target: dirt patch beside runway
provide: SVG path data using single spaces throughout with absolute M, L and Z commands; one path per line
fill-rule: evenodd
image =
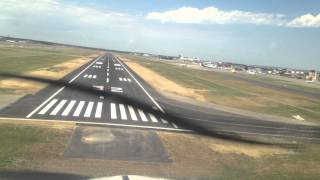
M 27 75 L 35 76 L 57 80 L 61 78 L 67 74 L 73 71 L 91 60 L 95 57 L 99 55 L 97 54 L 91 56 L 85 57 L 76 58 L 66 62 L 58 64 L 53 66 L 32 71 L 25 73 Z M 32 94 L 38 91 L 46 86 L 45 84 L 37 83 L 28 81 L 13 79 L 5 79 L 0 81 L 0 89 L 6 89 L 10 91 L 14 91 L 15 94 L 23 94 L 27 93 Z
M 165 93 L 172 94 L 189 97 L 198 100 L 202 101 L 206 101 L 205 97 L 198 93 L 198 90 L 193 89 L 189 88 L 186 88 L 168 79 L 149 69 L 142 66 L 134 62 L 129 59 L 121 57 L 122 60 L 134 71 L 147 82 L 156 90 L 161 93 Z

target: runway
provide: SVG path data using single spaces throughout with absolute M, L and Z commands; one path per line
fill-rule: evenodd
M 208 108 L 203 108 L 169 99 L 159 94 L 156 90 L 152 88 L 120 59 L 112 54 L 108 53 L 94 59 L 73 72 L 65 76 L 62 80 L 69 83 L 81 84 L 87 86 L 95 88 L 102 91 L 109 91 L 122 94 L 133 98 L 137 98 L 156 109 L 165 112 L 170 112 L 189 119 L 210 129 L 214 129 L 222 133 L 235 133 L 247 136 L 258 136 L 293 138 L 320 141 L 319 127 L 258 120 L 253 118 L 237 115 Z M 0 116 L 9 119 L 15 119 L 49 121 L 74 122 L 85 124 L 98 125 L 105 125 L 113 127 L 125 127 L 158 130 L 181 131 L 189 131 L 188 129 L 140 109 L 111 98 L 82 92 L 66 87 L 57 87 L 51 85 L 33 95 L 29 95 L 8 106 L 0 111 Z

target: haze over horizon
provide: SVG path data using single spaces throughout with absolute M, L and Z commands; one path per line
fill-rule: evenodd
M 320 69 L 320 11 L 320 2 L 314 1 L 306 3 L 298 0 L 285 0 L 279 1 L 273 0 L 263 1 L 245 0 L 240 2 L 236 0 L 226 1 L 162 1 L 150 2 L 146 0 L 138 1 L 133 4 L 126 0 L 116 1 L 100 1 L 74 0 L 70 1 L 58 0 L 30 1 L 5 0 L 0 2 L 0 35 L 17 37 L 102 48 L 127 51 L 138 51 L 156 54 L 193 56 L 211 60 L 224 60 L 236 63 L 263 65 L 304 69 Z

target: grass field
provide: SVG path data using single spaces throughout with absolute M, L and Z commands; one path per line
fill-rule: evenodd
M 60 64 L 70 62 L 76 59 L 81 59 L 88 58 L 95 54 L 97 56 L 97 51 L 90 50 L 78 48 L 73 48 L 57 46 L 36 46 L 32 44 L 24 43 L 24 47 L 15 46 L 11 47 L 7 45 L 0 45 L 0 72 L 19 74 L 28 73 L 43 69 L 45 69 L 47 73 L 43 73 L 47 75 L 50 73 L 55 72 L 57 73 L 53 77 L 59 77 L 64 75 L 70 71 L 72 71 L 75 65 L 62 67 L 58 67 L 54 66 Z M 25 88 L 11 87 L 7 86 L 8 82 L 0 82 L 0 95 L 13 94 L 21 94 L 30 93 L 31 90 L 26 89 L 32 89 L 35 91 L 39 90 L 39 86 L 30 87 L 33 85 L 29 84 L 29 88 Z M 82 61 L 77 64 L 85 63 L 85 61 Z M 0 77 L 0 81 L 6 78 Z M 27 82 L 23 82 L 26 84 Z M 23 86 L 23 84 L 20 85 Z
M 293 115 L 299 115 L 305 119 L 310 121 L 319 122 L 320 118 L 320 101 L 312 98 L 299 95 L 276 89 L 262 87 L 253 82 L 248 81 L 251 77 L 258 81 L 265 81 L 270 78 L 257 79 L 259 78 L 247 76 L 248 80 L 242 80 L 237 78 L 235 74 L 200 70 L 174 65 L 167 63 L 129 55 L 120 55 L 123 57 L 130 59 L 139 64 L 150 69 L 171 80 L 185 87 L 195 89 L 201 94 L 205 96 L 207 101 L 213 103 L 220 105 L 246 110 L 262 113 L 292 118 Z M 314 87 L 303 87 L 313 92 L 316 91 Z M 270 83 L 278 83 L 279 80 L 275 80 Z
M 0 72 L 22 73 L 33 70 L 51 66 L 65 61 L 70 59 L 88 55 L 93 54 L 94 51 L 76 48 L 51 47 L 42 47 L 44 48 L 36 47 L 27 47 L 23 48 L 15 47 L 0 47 Z
M 0 171 L 7 170 L 35 170 L 47 172 L 64 172 L 83 175 L 103 174 L 106 176 L 110 176 L 118 174 L 137 174 L 149 176 L 154 176 L 173 177 L 180 179 L 193 177 L 197 179 L 306 179 L 317 179 L 320 174 L 319 170 L 320 166 L 319 145 L 305 145 L 296 149 L 286 149 L 288 153 L 280 154 L 269 154 L 257 157 L 252 157 L 244 154 L 233 152 L 221 152 L 208 147 L 214 143 L 223 144 L 227 147 L 244 147 L 249 149 L 256 149 L 261 145 L 252 145 L 230 142 L 225 142 L 221 140 L 211 139 L 208 140 L 208 137 L 194 136 L 190 134 L 180 134 L 164 132 L 159 132 L 159 135 L 174 161 L 170 163 L 155 163 L 133 162 L 111 160 L 71 158 L 64 158 L 63 154 L 72 133 L 72 127 L 57 128 L 53 125 L 44 125 L 40 123 L 27 123 L 1 122 L 0 127 Z
M 44 157 L 48 154 L 52 153 L 51 150 L 55 150 L 50 147 L 61 144 L 60 141 L 68 137 L 69 134 L 63 131 L 56 129 L 45 127 L 28 125 L 9 123 L 0 123 L 0 169 L 5 169 L 26 168 L 28 165 L 28 161 L 36 156 Z

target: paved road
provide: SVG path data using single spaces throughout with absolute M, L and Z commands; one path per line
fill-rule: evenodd
M 235 132 L 242 135 L 255 137 L 258 136 L 293 138 L 311 140 L 320 140 L 320 128 L 303 125 L 296 125 L 259 120 L 248 117 L 241 116 L 207 108 L 202 108 L 188 104 L 188 105 L 174 100 L 163 97 L 153 89 L 140 77 L 127 66 L 117 57 L 111 54 L 107 54 L 99 57 L 64 77 L 63 81 L 91 86 L 103 91 L 109 90 L 116 93 L 121 93 L 131 97 L 136 97 L 157 109 L 167 112 L 173 112 L 181 116 L 194 119 L 196 123 L 201 124 L 209 128 L 213 128 L 223 133 Z M 142 110 L 108 98 L 76 91 L 65 87 L 59 87 L 49 86 L 34 95 L 27 96 L 0 111 L 0 117 L 44 120 L 75 121 L 79 123 L 98 124 L 121 127 L 128 127 L 154 129 L 161 130 L 184 131 L 184 128 Z

